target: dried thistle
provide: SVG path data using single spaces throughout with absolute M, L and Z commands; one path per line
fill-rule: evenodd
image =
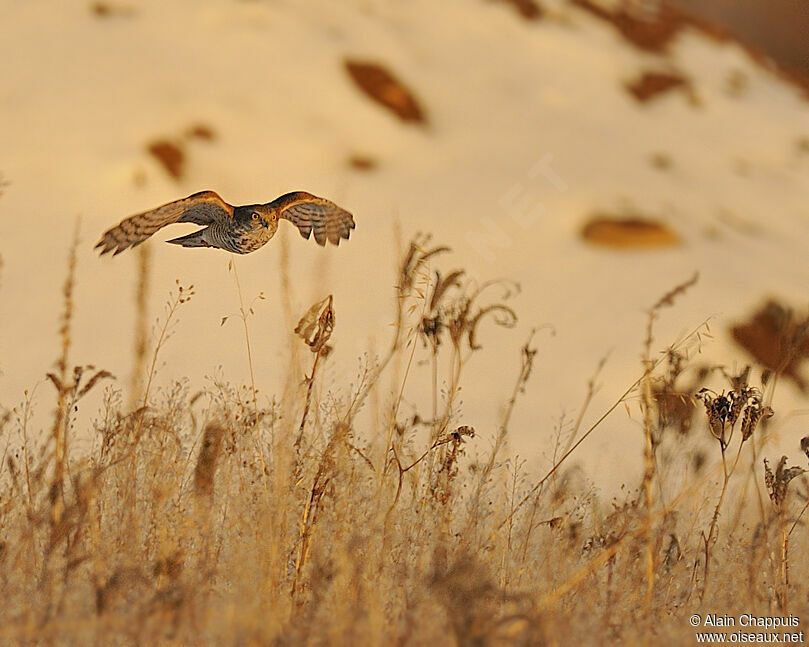
M 333 295 L 329 296 L 310 307 L 298 323 L 294 331 L 301 337 L 315 355 L 311 375 L 305 377 L 307 388 L 305 403 L 297 437 L 295 443 L 296 450 L 300 449 L 306 421 L 311 404 L 313 386 L 320 358 L 327 356 L 331 349 L 327 344 L 333 331 L 335 323 L 335 316 L 333 306 Z
M 746 387 L 738 391 L 734 390 L 729 392 L 728 397 L 730 404 L 730 408 L 727 417 L 727 423 L 731 428 L 735 425 L 750 396 L 749 390 Z
M 410 243 L 409 249 L 400 267 L 399 279 L 397 288 L 400 296 L 405 296 L 414 285 L 417 272 L 431 257 L 451 250 L 446 246 L 440 246 L 430 249 L 426 248 L 431 239 L 430 234 L 422 236 L 417 235 Z
M 773 409 L 769 406 L 761 407 L 760 396 L 756 395 L 751 399 L 751 404 L 746 407 L 744 411 L 744 416 L 742 422 L 742 443 L 751 437 L 761 420 L 770 418 L 774 413 Z
M 517 321 L 516 313 L 503 303 L 496 303 L 483 306 L 477 306 L 478 301 L 484 291 L 495 286 L 504 287 L 501 299 L 505 301 L 520 291 L 519 285 L 513 282 L 504 280 L 489 281 L 476 288 L 471 283 L 461 284 L 462 271 L 456 270 L 443 279 L 438 271 L 437 273 L 429 310 L 423 318 L 418 330 L 435 348 L 441 343 L 441 334 L 445 329 L 452 344 L 459 351 L 465 338 L 470 350 L 478 350 L 482 348 L 477 339 L 478 326 L 486 316 L 491 316 L 497 325 L 513 329 Z M 453 300 L 448 299 L 450 287 L 455 287 L 460 294 Z
M 727 422 L 731 407 L 731 402 L 724 394 L 718 395 L 710 393 L 708 389 L 703 388 L 697 393 L 697 397 L 703 401 L 705 408 L 708 421 L 709 430 L 714 437 L 718 440 L 723 451 L 727 447 L 728 439 L 726 435 Z
M 728 446 L 735 426 L 741 415 L 742 421 L 741 430 L 743 443 L 751 437 L 761 420 L 771 417 L 774 412 L 769 406 L 762 406 L 760 390 L 747 385 L 749 367 L 738 376 L 729 377 L 733 388 L 727 393 L 717 394 L 706 388 L 701 389 L 695 396 L 704 402 L 710 432 L 719 442 L 723 452 Z
M 776 508 L 780 508 L 786 497 L 788 485 L 792 479 L 808 471 L 799 467 L 794 467 L 786 468 L 787 456 L 782 456 L 776 468 L 775 473 L 773 473 L 766 458 L 764 459 L 765 477 L 765 483 L 771 500 Z
M 313 353 L 328 353 L 331 348 L 326 345 L 333 331 L 335 323 L 335 317 L 333 307 L 333 297 L 332 294 L 311 306 L 298 323 L 294 332 L 303 339 Z

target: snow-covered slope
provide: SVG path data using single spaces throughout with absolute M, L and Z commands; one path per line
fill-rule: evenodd
M 464 267 L 481 280 L 509 276 L 524 287 L 514 306 L 521 318 L 516 334 L 484 326 L 481 340 L 497 352 L 473 358 L 469 371 L 479 375 L 464 389 L 464 420 L 490 436 L 517 368 L 519 349 L 531 328 L 550 323 L 557 334 L 539 333 L 536 371 L 514 421 L 511 447 L 540 467 L 556 420 L 564 410 L 573 418 L 598 361 L 609 352 L 598 395 L 584 421 L 591 421 L 638 376 L 647 309 L 665 292 L 700 271 L 700 281 L 657 322 L 656 346 L 662 348 L 710 316 L 717 341 L 703 348 L 708 356 L 738 368 L 749 356 L 729 342 L 725 330 L 771 294 L 802 305 L 809 295 L 809 112 L 802 92 L 754 62 L 740 47 L 685 28 L 662 56 L 634 48 L 608 23 L 567 2 L 546 3 L 541 20 L 526 21 L 506 3 L 461 1 L 241 2 L 230 0 L 106 3 L 101 15 L 85 2 L 5 2 L 0 54 L 0 169 L 9 184 L 0 198 L 0 402 L 12 407 L 52 367 L 67 252 L 78 219 L 80 238 L 73 361 L 104 367 L 124 380 L 131 368 L 136 255 L 98 258 L 91 249 L 100 233 L 123 217 L 202 189 L 214 189 L 233 204 L 268 201 L 289 190 L 301 189 L 329 197 L 354 212 L 358 228 L 347 244 L 326 251 L 288 231 L 296 312 L 333 291 L 338 319 L 331 372 L 354 371 L 358 354 L 389 339 L 398 227 L 404 237 L 425 230 L 454 249 L 444 268 Z M 155 317 L 177 279 L 197 290 L 164 354 L 160 380 L 221 372 L 235 382 L 248 380 L 241 329 L 219 321 L 239 308 L 226 253 L 183 249 L 160 242 L 185 231 L 179 226 L 154 238 L 151 303 Z M 265 393 L 277 388 L 278 367 L 285 354 L 279 276 L 280 243 L 236 261 L 245 296 L 266 293 L 252 321 L 258 381 Z M 594 212 L 639 213 L 676 231 L 682 242 L 672 247 L 617 251 L 583 242 L 579 230 Z M 344 69 L 345 58 L 380 62 L 409 87 L 426 110 L 427 124 L 404 123 L 359 92 Z M 582 449 L 582 459 L 605 474 L 640 454 L 639 427 L 620 410 Z M 640 104 L 625 87 L 648 71 L 676 73 L 688 83 Z M 181 142 L 186 156 L 184 175 L 177 181 L 146 150 L 160 137 Z M 773 404 L 779 414 L 804 406 L 800 395 L 784 382 Z M 790 449 L 801 435 L 802 418 L 786 416 L 776 431 Z M 357 170 L 347 162 L 355 154 L 375 160 L 374 170 Z M 194 125 L 205 125 L 213 139 L 183 136 Z

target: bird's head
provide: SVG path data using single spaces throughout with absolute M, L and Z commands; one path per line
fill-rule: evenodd
M 276 210 L 265 205 L 250 205 L 243 207 L 239 207 L 234 214 L 234 217 L 240 224 L 248 226 L 253 229 L 266 228 L 273 232 L 277 229 L 278 223 L 278 215 Z

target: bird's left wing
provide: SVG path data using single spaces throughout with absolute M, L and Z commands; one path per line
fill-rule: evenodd
M 299 230 L 302 236 L 308 239 L 313 232 L 317 243 L 322 246 L 328 241 L 337 246 L 341 239 L 348 239 L 351 231 L 355 226 L 352 214 L 326 199 L 304 192 L 292 192 L 279 197 L 270 204 L 279 209 L 279 216 L 292 222 Z
M 233 207 L 225 202 L 219 195 L 212 191 L 203 191 L 182 199 L 171 202 L 154 209 L 131 216 L 104 233 L 95 247 L 100 249 L 100 255 L 113 251 L 116 255 L 128 248 L 138 245 L 164 226 L 174 223 L 192 223 L 200 225 L 208 225 L 233 215 Z

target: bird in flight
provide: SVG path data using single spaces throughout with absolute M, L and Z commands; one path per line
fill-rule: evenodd
M 337 246 L 341 239 L 347 239 L 355 225 L 352 215 L 329 200 L 304 192 L 293 192 L 283 195 L 268 203 L 233 207 L 212 191 L 203 191 L 151 210 L 128 217 L 104 233 L 95 247 L 103 254 L 112 252 L 116 255 L 128 248 L 140 244 L 161 228 L 174 223 L 192 223 L 206 227 L 190 234 L 166 241 L 186 247 L 213 247 L 240 254 L 250 253 L 265 245 L 276 233 L 280 219 L 286 219 L 295 225 L 303 237 L 308 239 L 313 232 L 316 243 L 322 246 L 328 241 Z

